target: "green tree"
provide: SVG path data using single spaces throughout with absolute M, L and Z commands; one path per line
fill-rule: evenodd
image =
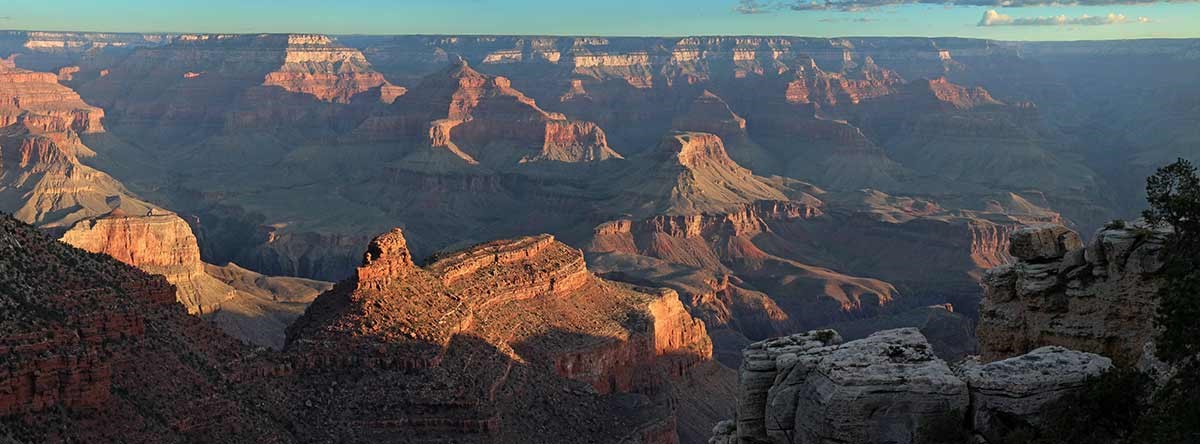
M 1174 367 L 1176 372 L 1166 386 L 1157 391 L 1152 410 L 1143 420 L 1138 442 L 1152 443 L 1200 443 L 1200 362 L 1197 358 L 1200 353 L 1200 177 L 1191 162 L 1180 159 L 1160 169 L 1147 180 L 1147 197 L 1149 208 L 1142 214 L 1148 223 L 1159 226 L 1168 226 L 1173 229 L 1165 250 L 1165 265 L 1162 272 L 1163 284 L 1159 292 L 1159 305 L 1155 320 L 1160 332 L 1156 338 L 1157 356 Z
M 1158 357 L 1169 363 L 1178 363 L 1200 353 L 1200 302 L 1200 248 L 1200 198 L 1200 178 L 1195 167 L 1188 160 L 1180 159 L 1173 163 L 1161 168 L 1147 180 L 1147 200 L 1150 207 L 1142 213 L 1148 223 L 1158 226 L 1170 226 L 1173 230 L 1166 249 L 1166 262 L 1163 272 L 1164 284 L 1159 293 L 1159 307 L 1156 320 L 1162 329 L 1157 341 Z

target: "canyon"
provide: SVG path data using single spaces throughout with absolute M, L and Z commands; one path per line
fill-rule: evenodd
M 1164 243 L 1168 233 L 1151 227 L 1117 223 L 1105 228 L 1085 247 L 1076 233 L 1061 225 L 1040 224 L 1012 232 L 1009 251 L 1018 261 L 988 270 L 978 329 L 982 354 L 948 362 L 935 355 L 937 347 L 917 328 L 885 329 L 848 342 L 835 330 L 815 330 L 748 344 L 739 369 L 736 416 L 715 425 L 710 444 L 857 442 L 1009 442 L 1028 439 L 1028 431 L 1057 427 L 1050 418 L 1069 407 L 1059 402 L 1072 394 L 1095 389 L 1096 378 L 1115 369 L 1135 369 L 1161 385 L 1177 370 L 1155 358 L 1154 323 Z
M 1053 346 L 1101 355 L 1120 366 L 1142 360 L 1153 306 L 1127 303 L 1150 293 L 1160 234 L 1102 226 L 1140 210 L 1140 180 L 1175 156 L 1193 157 L 1195 93 L 1186 75 L 1197 67 L 1197 41 L 1043 42 L 900 38 L 699 37 L 677 38 L 68 33 L 4 31 L 0 33 L 0 210 L 62 242 L 149 272 L 146 315 L 111 314 L 118 336 L 155 344 L 73 351 L 89 337 L 37 346 L 63 354 L 56 362 L 21 359 L 87 384 L 57 391 L 63 398 L 28 398 L 15 375 L 5 412 L 25 415 L 53 406 L 130 415 L 180 393 L 113 398 L 121 372 L 133 372 L 127 353 L 172 354 L 154 324 L 203 343 L 184 349 L 212 357 L 190 367 L 214 403 L 261 422 L 264 439 L 294 440 L 301 429 L 320 439 L 385 440 L 407 435 L 460 442 L 555 442 L 586 433 L 598 442 L 705 442 L 716 421 L 739 414 L 734 432 L 766 441 L 768 427 L 740 414 L 738 374 L 779 336 L 823 350 L 789 382 L 792 392 L 828 376 L 821 389 L 854 385 L 838 364 L 887 343 L 903 346 L 922 375 L 938 374 L 938 406 L 957 405 L 981 379 L 938 365 L 975 354 L 996 362 Z M 787 434 L 806 432 L 813 439 L 861 439 L 796 418 L 788 405 Z M 170 429 L 195 434 L 213 427 L 205 418 L 183 413 Z M 22 240 L 38 236 L 7 220 Z M 808 345 L 818 328 L 837 333 Z

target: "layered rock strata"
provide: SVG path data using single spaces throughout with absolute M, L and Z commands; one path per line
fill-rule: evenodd
M 370 412 L 374 404 L 402 399 L 412 407 L 407 413 L 371 413 L 370 424 L 395 423 L 414 433 L 430 432 L 442 421 L 457 433 L 467 432 L 500 438 L 529 426 L 523 413 L 513 417 L 525 403 L 560 389 L 575 393 L 583 387 L 592 394 L 645 393 L 657 396 L 671 379 L 682 377 L 698 364 L 710 360 L 712 346 L 702 322 L 691 317 L 672 290 L 652 292 L 601 280 L 587 270 L 582 253 L 546 235 L 491 242 L 436 257 L 425 267 L 415 265 L 402 231 L 396 229 L 373 240 L 355 276 L 319 297 L 289 330 L 288 348 L 304 371 L 318 379 L 351 368 L 372 368 L 376 373 L 345 389 L 357 396 L 338 400 L 330 409 Z M 588 409 L 632 426 L 639 438 L 658 442 L 674 442 L 674 414 L 660 403 L 625 414 L 613 412 L 605 397 L 588 400 L 567 394 L 557 413 L 544 412 L 565 422 L 563 433 L 576 433 L 592 426 L 579 417 L 562 415 Z M 370 389 L 373 380 L 391 380 L 407 398 L 389 398 Z M 532 378 L 545 385 L 518 389 L 513 385 Z M 362 433 L 387 435 L 387 430 L 368 424 Z M 607 430 L 596 436 L 609 436 L 616 430 Z M 466 423 L 479 425 L 460 429 Z
M 162 275 L 177 288 L 176 297 L 190 314 L 212 318 L 230 334 L 256 344 L 281 348 L 286 327 L 316 295 L 330 286 L 326 283 L 296 278 L 269 278 L 233 265 L 222 268 L 202 263 L 196 238 L 188 224 L 177 215 L 155 209 L 144 215 L 129 215 L 118 209 L 104 216 L 79 221 L 62 235 L 61 240 L 83 250 L 104 254 L 149 273 Z
M 1163 266 L 1162 252 L 1165 239 L 1164 233 L 1131 224 L 1128 228 L 1106 228 L 1097 232 L 1086 247 L 1082 246 L 1078 236 L 1061 226 L 1045 225 L 1025 228 L 1013 234 L 1010 250 L 1019 262 L 989 270 L 984 279 L 985 293 L 981 306 L 978 330 L 983 358 L 989 360 L 1011 357 L 1045 345 L 1057 345 L 1108 356 L 1120 365 L 1132 365 L 1142 357 L 1145 344 L 1152 339 L 1157 290 L 1160 284 L 1154 274 Z
M 0 216 L 0 306 L 0 358 L 4 362 L 0 377 L 0 429 L 5 435 L 22 442 L 100 442 L 123 441 L 157 442 L 181 439 L 247 439 L 284 442 L 295 438 L 267 411 L 284 412 L 278 391 L 243 383 L 240 375 L 255 374 L 274 365 L 267 359 L 254 364 L 251 351 L 202 320 L 187 315 L 175 301 L 174 287 L 161 277 L 149 275 L 105 256 L 88 253 L 57 242 L 36 229 L 6 216 Z

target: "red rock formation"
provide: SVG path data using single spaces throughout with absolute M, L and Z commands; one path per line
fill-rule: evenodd
M 652 294 L 599 279 L 587 271 L 582 254 L 547 235 L 492 242 L 438 257 L 425 267 L 415 266 L 402 233 L 398 228 L 373 240 L 356 275 L 317 299 L 289 331 L 289 348 L 300 366 L 315 376 L 363 366 L 385 373 L 404 371 L 414 385 L 445 384 L 463 388 L 452 393 L 441 390 L 413 392 L 404 402 L 441 408 L 428 411 L 417 410 L 401 419 L 384 412 L 374 413 L 365 430 L 377 430 L 388 422 L 408 429 L 429 431 L 441 424 L 458 433 L 481 433 L 498 437 L 523 426 L 523 419 L 508 416 L 534 393 L 556 393 L 554 387 L 572 380 L 587 384 L 597 393 L 628 392 L 659 393 L 670 378 L 680 378 L 694 366 L 711 358 L 711 343 L 701 322 L 689 316 L 673 291 Z M 359 411 L 380 400 L 372 393 L 360 392 L 358 398 L 348 398 L 328 408 Z M 533 378 L 551 386 L 526 386 L 527 394 L 512 393 L 514 380 Z M 646 433 L 658 440 L 675 436 L 674 430 L 653 425 Z M 555 407 L 569 412 L 580 407 L 577 399 Z M 565 431 L 589 426 L 566 418 Z M 459 421 L 442 421 L 447 411 L 458 411 Z M 665 417 L 654 413 L 650 423 L 657 424 Z M 599 413 L 610 409 L 600 397 Z M 467 424 L 491 424 L 476 428 Z
M 16 124 L 19 116 L 26 111 L 54 119 L 53 123 L 47 123 L 59 132 L 68 129 L 81 133 L 104 132 L 101 120 L 104 115 L 103 110 L 86 104 L 74 91 L 58 83 L 58 74 L 34 72 L 15 68 L 0 68 L 0 127 Z
M 35 442 L 136 440 L 149 441 L 245 433 L 264 440 L 284 440 L 288 433 L 242 397 L 255 388 L 223 379 L 245 355 L 240 345 L 197 319 L 187 317 L 175 302 L 173 287 L 160 277 L 151 276 L 102 256 L 88 254 L 52 240 L 36 230 L 5 216 L 0 219 L 0 284 L 11 291 L 0 292 L 0 299 L 7 308 L 0 319 L 0 350 L 8 363 L 0 374 L 0 412 L 6 419 L 0 424 L 13 439 Z M 253 405 L 271 408 L 283 405 L 267 391 Z M 213 414 L 221 418 L 220 425 L 211 420 Z
M 84 218 L 106 213 L 117 207 L 136 213 L 145 213 L 152 206 L 131 197 L 126 189 L 109 175 L 82 164 L 79 159 L 96 155 L 79 139 L 79 133 L 103 132 L 100 122 L 104 112 L 85 103 L 71 90 L 58 84 L 55 75 L 0 67 L 0 195 L 1 209 L 11 212 L 20 219 L 40 226 L 62 228 Z
M 156 209 L 145 215 L 128 215 L 119 209 L 106 216 L 79 221 L 62 235 L 61 240 L 83 250 L 104 254 L 149 273 L 162 275 L 176 287 L 178 300 L 189 313 L 215 318 L 216 323 L 232 335 L 254 343 L 281 348 L 286 324 L 299 315 L 299 310 L 328 285 L 319 282 L 288 278 L 268 278 L 232 265 L 221 270 L 202 263 L 196 238 L 187 223 L 176 215 Z M 224 279 L 214 277 L 213 271 Z
M 612 203 L 614 210 L 640 215 L 659 214 L 689 214 L 724 211 L 759 200 L 788 200 L 781 192 L 733 161 L 726 153 L 722 140 L 714 134 L 693 132 L 678 132 L 667 136 L 639 167 L 630 169 L 626 177 L 616 183 L 623 185 Z
M 283 65 L 275 71 L 267 74 L 263 86 L 278 86 L 290 92 L 309 94 L 320 100 L 348 103 L 353 96 L 373 88 L 382 87 L 388 91 L 381 96 L 381 101 L 391 102 L 384 97 L 394 98 L 399 95 L 380 73 L 373 71 L 364 56 L 359 51 L 337 45 L 328 37 L 320 35 L 288 35 Z
M 430 146 L 450 151 L 454 157 L 470 164 L 480 162 L 493 166 L 506 166 L 535 161 L 590 162 L 621 157 L 608 146 L 604 131 L 593 123 L 569 120 L 560 114 L 546 112 L 537 106 L 535 101 L 513 87 L 507 78 L 482 75 L 463 63 L 447 71 L 430 76 L 395 100 L 390 113 L 369 117 L 356 131 L 360 138 L 381 139 L 425 136 L 419 132 L 428 131 Z

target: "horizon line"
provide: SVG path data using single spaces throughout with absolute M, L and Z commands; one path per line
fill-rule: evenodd
M 242 36 L 265 35 L 319 35 L 337 37 L 343 36 L 350 37 L 529 37 L 582 38 L 593 37 L 639 39 L 671 39 L 721 37 L 729 38 L 746 37 L 764 37 L 810 39 L 954 39 L 978 41 L 1023 43 L 1062 42 L 1151 41 L 1160 40 L 1180 41 L 1191 40 L 1200 41 L 1200 37 L 1157 37 L 1078 39 L 997 39 L 948 35 L 940 36 L 898 35 L 845 35 L 833 36 L 778 34 L 714 34 L 668 35 L 588 34 L 512 34 L 490 33 L 399 33 L 395 34 L 381 33 L 350 33 L 346 34 L 313 32 L 208 32 L 178 31 L 105 31 L 71 30 L 23 29 L 0 29 L 0 33 L 31 32 L 89 34 L 159 35 L 166 36 L 195 35 L 233 35 Z

